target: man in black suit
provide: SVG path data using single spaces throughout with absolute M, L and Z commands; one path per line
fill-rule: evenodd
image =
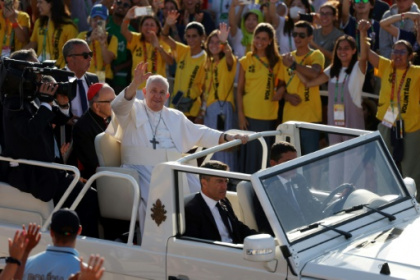
M 81 176 L 86 179 L 88 179 L 95 173 L 98 166 L 98 159 L 96 154 L 94 142 L 97 135 L 105 131 L 110 121 L 112 112 L 110 103 L 115 99 L 115 92 L 108 84 L 100 83 L 96 83 L 91 85 L 88 91 L 88 98 L 90 107 L 77 122 L 74 126 L 73 131 L 73 150 L 78 161 L 78 166 L 81 172 Z
M 201 193 L 196 194 L 194 198 L 185 206 L 186 224 L 186 230 L 184 235 L 197 238 L 220 241 L 237 244 L 243 242 L 244 238 L 250 235 L 257 234 L 255 230 L 249 228 L 244 224 L 238 220 L 226 195 L 228 178 L 204 175 L 200 175 Z M 228 166 L 222 162 L 216 161 L 209 161 L 201 167 L 206 168 L 228 171 Z
M 57 86 L 52 83 L 42 83 L 39 90 L 45 97 L 37 102 L 26 99 L 21 99 L 19 95 L 7 96 L 3 102 L 3 119 L 5 143 L 3 156 L 19 159 L 25 159 L 49 162 L 57 162 L 61 157 L 59 147 L 55 139 L 52 125 L 59 125 L 67 122 L 71 116 L 68 112 L 69 97 L 56 94 Z M 53 198 L 54 204 L 58 202 L 72 181 L 73 177 L 65 171 L 22 164 L 9 164 L 5 172 L 8 183 L 24 192 L 30 193 L 35 197 L 44 201 L 49 201 Z M 97 237 L 98 206 L 96 192 L 91 189 L 86 194 L 76 209 L 85 228 L 84 234 Z M 11 55 L 11 59 L 26 61 L 38 62 L 35 52 L 31 50 L 20 50 Z M 65 205 L 70 205 L 83 186 L 80 182 L 69 197 Z
M 295 172 L 295 169 L 267 179 L 263 183 L 269 198 L 277 211 L 276 212 L 280 219 L 283 227 L 286 232 L 290 230 L 313 222 L 322 218 L 322 213 L 321 204 L 318 199 L 314 197 L 308 188 L 308 184 L 303 176 Z M 274 166 L 296 158 L 297 154 L 295 147 L 287 142 L 281 141 L 272 145 L 270 153 L 270 166 Z M 256 196 L 254 196 L 254 202 L 256 221 L 260 232 L 268 233 L 274 235 L 270 225 L 265 215 L 261 205 Z

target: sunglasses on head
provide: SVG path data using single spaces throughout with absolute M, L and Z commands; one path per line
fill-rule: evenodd
M 356 4 L 361 3 L 365 3 L 365 4 L 369 3 L 369 0 L 354 0 L 355 5 Z
M 130 8 L 130 4 L 128 3 L 124 3 L 121 1 L 116 1 L 116 3 L 118 6 L 122 6 L 121 5 L 125 8 Z
M 292 32 L 292 35 L 295 39 L 298 35 L 301 39 L 303 39 L 307 37 L 306 33 Z
M 85 52 L 78 54 L 72 54 L 68 55 L 69 57 L 74 56 L 81 56 L 85 59 L 89 59 L 88 58 L 93 56 L 93 52 L 92 51 L 90 52 Z

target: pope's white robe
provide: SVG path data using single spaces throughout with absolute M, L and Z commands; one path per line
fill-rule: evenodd
M 152 115 L 146 111 L 146 105 L 145 101 L 134 98 L 131 100 L 126 100 L 122 91 L 111 104 L 114 115 L 111 123 L 105 131 L 119 140 L 121 144 L 121 158 L 122 166 L 136 169 L 139 173 L 140 181 L 141 199 L 139 213 L 139 218 L 141 229 L 143 232 L 151 175 L 154 166 L 160 162 L 171 160 L 176 160 L 183 153 L 187 152 L 195 146 L 206 147 L 211 147 L 217 145 L 222 132 L 200 125 L 195 124 L 188 120 L 183 113 L 177 110 L 165 107 L 161 110 L 162 116 L 160 127 L 164 124 L 165 130 L 169 130 L 169 134 L 173 148 L 168 153 L 167 147 L 160 147 L 161 143 L 157 144 L 156 150 L 153 150 L 153 144 L 150 142 L 153 138 L 155 127 L 154 123 L 150 124 L 149 119 Z M 192 191 L 200 191 L 200 185 L 196 183 L 196 188 Z M 168 144 L 168 139 L 165 141 L 157 141 Z

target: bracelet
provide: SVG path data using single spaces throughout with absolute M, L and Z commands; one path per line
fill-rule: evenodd
M 17 28 L 19 26 L 18 22 L 13 22 L 15 23 L 12 23 L 11 27 L 12 25 L 12 28 Z
M 5 260 L 6 263 L 17 264 L 19 266 L 21 265 L 21 261 L 15 258 L 11 257 L 7 257 Z
M 227 134 L 226 133 L 222 134 L 224 135 L 223 138 L 225 142 L 229 142 L 229 140 L 227 138 Z
M 404 21 L 404 13 L 401 13 L 401 21 Z
M 130 21 L 130 19 L 128 19 L 124 18 L 123 21 L 123 23 L 129 23 Z
M 296 70 L 296 66 L 297 64 L 295 60 L 289 68 L 292 70 Z
M 219 42 L 221 43 L 219 44 L 224 46 L 228 44 L 228 42 L 226 41 L 224 42 Z

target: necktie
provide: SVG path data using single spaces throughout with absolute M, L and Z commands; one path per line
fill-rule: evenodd
M 216 207 L 217 207 L 223 222 L 228 230 L 229 234 L 231 238 L 233 237 L 232 232 L 232 230 L 229 221 L 227 213 L 227 211 L 223 209 L 220 202 L 219 201 L 216 205 Z
M 83 113 L 87 112 L 88 106 L 86 94 L 85 87 L 84 89 L 83 81 L 80 79 L 77 80 L 79 91 L 80 97 L 82 108 Z
M 296 198 L 295 194 L 293 190 L 293 186 L 291 182 L 287 182 L 286 184 L 286 188 L 289 195 L 292 206 L 294 207 L 296 211 L 299 211 L 300 209 L 299 205 Z

